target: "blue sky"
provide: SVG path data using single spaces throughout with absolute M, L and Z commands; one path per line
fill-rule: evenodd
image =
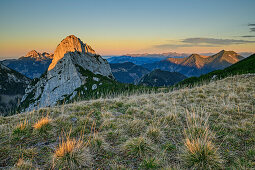
M 53 52 L 60 41 L 68 35 L 73 34 L 79 37 L 85 42 L 91 45 L 99 54 L 106 55 L 117 55 L 129 53 L 152 53 L 176 51 L 179 52 L 215 52 L 223 49 L 230 50 L 234 50 L 238 52 L 247 51 L 255 52 L 255 9 L 255 0 L 215 0 L 211 1 L 207 0 L 131 0 L 127 1 L 117 0 L 109 0 L 105 1 L 101 0 L 76 0 L 72 1 L 62 0 L 1 0 L 0 5 L 0 20 L 1 24 L 0 37 L 0 56 L 5 57 L 18 57 L 24 55 L 30 50 L 34 49 L 40 52 L 46 51 Z

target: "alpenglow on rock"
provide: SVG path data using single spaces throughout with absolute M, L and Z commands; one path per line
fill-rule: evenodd
M 100 56 L 96 54 L 94 50 L 89 46 L 85 44 L 78 38 L 72 35 L 63 39 L 56 49 L 54 55 L 53 60 L 46 73 L 42 75 L 38 81 L 31 83 L 29 87 L 26 89 L 26 93 L 23 97 L 21 103 L 23 107 L 27 111 L 43 107 L 56 105 L 60 101 L 64 99 L 68 96 L 75 97 L 77 93 L 76 89 L 82 86 L 86 86 L 86 89 L 92 89 L 92 84 L 89 88 L 89 74 L 93 74 L 94 78 L 97 75 L 103 76 L 109 78 L 113 78 L 110 66 L 107 61 Z
M 73 52 L 77 51 L 83 53 L 91 54 L 94 55 L 95 53 L 95 52 L 89 45 L 85 44 L 78 38 L 73 35 L 71 35 L 62 40 L 61 42 L 57 47 L 54 53 L 54 57 L 53 60 L 48 69 L 49 70 L 53 69 L 60 59 L 62 59 L 67 52 Z

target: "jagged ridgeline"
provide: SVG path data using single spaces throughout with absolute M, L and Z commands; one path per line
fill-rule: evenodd
M 116 82 L 112 74 L 110 66 L 107 61 L 95 52 L 88 44 L 84 43 L 78 38 L 73 35 L 71 35 L 62 40 L 55 50 L 52 62 L 46 72 L 38 79 L 34 79 L 32 83 L 27 87 L 26 92 L 22 99 L 19 111 L 29 111 L 43 107 L 52 106 L 59 104 L 65 103 L 80 99 L 86 99 L 95 98 L 116 93 L 131 91 L 145 87 L 141 87 L 132 85 L 126 85 Z
M 255 73 L 255 54 L 252 55 L 228 67 L 222 70 L 219 70 L 213 71 L 207 74 L 202 75 L 199 77 L 192 77 L 184 80 L 176 85 L 177 86 L 192 86 L 197 84 L 210 82 L 212 80 L 221 79 L 230 76 L 234 75 L 251 73 Z
M 174 72 L 178 72 L 188 77 L 197 76 L 199 76 L 203 74 L 206 74 L 212 71 L 220 69 L 223 69 L 232 65 L 244 59 L 244 57 L 240 56 L 240 55 L 233 51 L 227 51 L 223 50 L 218 53 L 211 56 L 205 56 L 197 54 L 193 54 L 188 57 L 180 58 L 169 58 L 156 63 L 141 65 L 144 67 L 150 70 L 159 69 L 166 71 Z

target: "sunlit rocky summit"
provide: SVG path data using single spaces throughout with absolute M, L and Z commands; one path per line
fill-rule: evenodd
M 31 50 L 33 51 L 29 51 L 23 58 L 33 58 L 37 60 L 38 61 L 46 60 L 49 59 L 53 59 L 53 54 L 47 53 L 48 52 L 40 53 L 35 50 Z
M 57 47 L 54 53 L 54 56 L 53 60 L 48 69 L 49 70 L 53 69 L 60 59 L 62 59 L 67 52 L 80 52 L 84 54 L 94 55 L 96 54 L 94 50 L 88 45 L 85 42 L 85 44 L 78 38 L 73 35 L 71 35 L 62 40 L 61 42 Z
M 107 61 L 100 56 L 96 54 L 94 50 L 88 45 L 84 43 L 78 38 L 73 35 L 71 35 L 62 40 L 61 42 L 57 47 L 54 53 L 52 62 L 49 67 L 47 72 L 41 76 L 38 80 L 34 80 L 34 82 L 27 87 L 26 93 L 23 97 L 21 104 L 27 110 L 31 110 L 43 107 L 56 105 L 60 101 L 66 98 L 70 99 L 74 98 L 77 94 L 77 88 L 80 88 L 81 92 L 88 90 L 96 90 L 98 86 L 102 85 L 102 82 L 100 82 L 100 77 L 113 78 L 110 66 Z

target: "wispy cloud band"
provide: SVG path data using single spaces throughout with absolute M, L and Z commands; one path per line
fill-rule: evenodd
M 254 36 L 252 35 L 243 35 L 245 36 L 241 36 L 239 37 L 246 38 L 255 38 L 255 34 Z
M 234 39 L 223 39 L 209 38 L 205 38 L 197 37 L 195 38 L 188 38 L 181 40 L 179 40 L 176 44 L 170 43 L 161 44 L 155 45 L 153 46 L 156 48 L 164 49 L 168 48 L 172 48 L 174 49 L 182 47 L 196 47 L 194 46 L 201 47 L 217 47 L 223 45 L 233 45 L 244 44 L 255 43 L 255 41 L 244 40 Z
M 203 44 L 220 45 L 225 45 L 240 44 L 255 43 L 255 41 L 242 40 L 230 39 L 223 39 L 207 38 L 189 38 L 185 39 L 181 42 L 192 44 Z
M 248 24 L 249 28 L 250 26 L 250 31 L 253 32 L 255 32 L 255 24 Z

